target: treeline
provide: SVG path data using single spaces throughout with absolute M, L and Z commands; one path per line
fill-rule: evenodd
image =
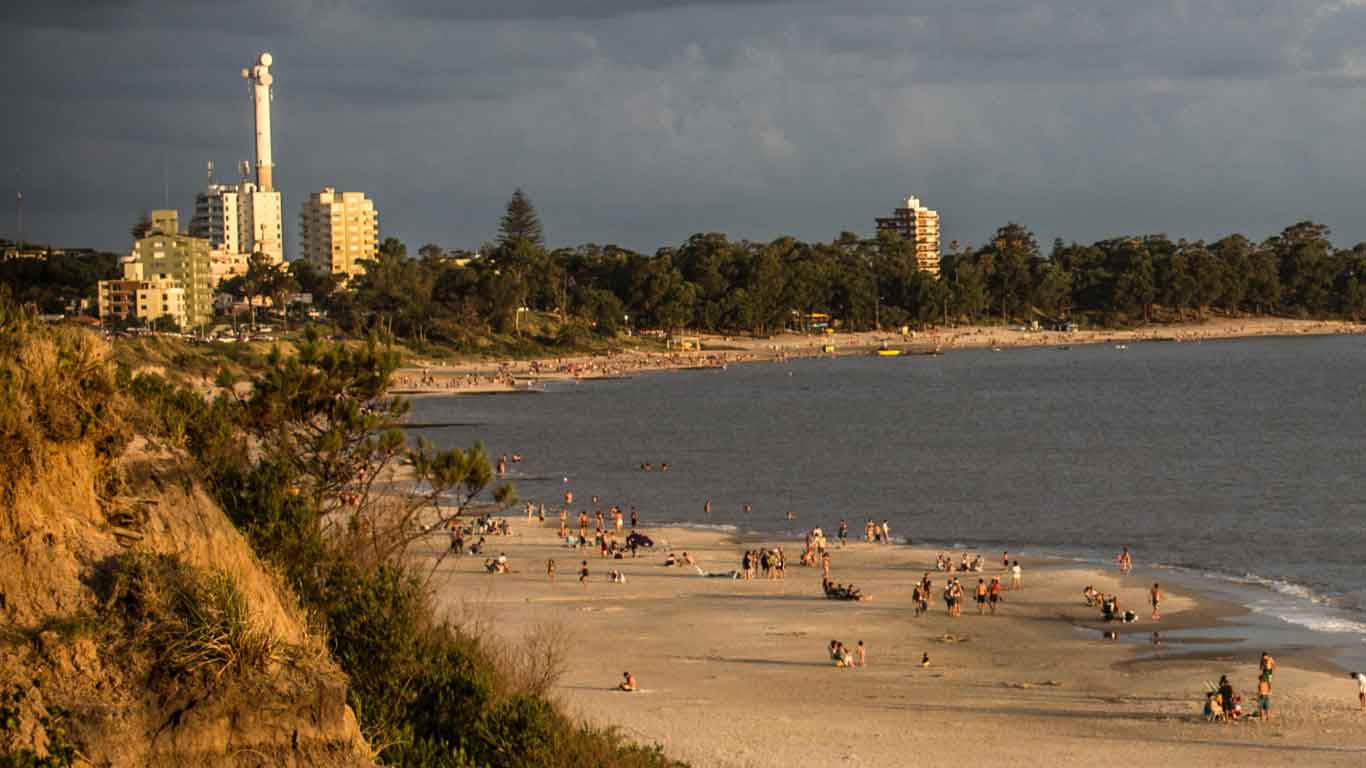
M 119 254 L 86 250 L 48 252 L 45 258 L 17 258 L 0 261 L 0 285 L 7 285 L 15 302 L 36 307 L 40 312 L 55 314 L 67 312 L 68 306 L 76 304 L 83 299 L 95 300 L 98 281 L 112 279 L 119 275 Z
M 828 243 L 808 243 L 786 237 L 767 243 L 732 241 L 722 234 L 700 234 L 650 255 L 597 244 L 548 250 L 536 239 L 507 232 L 476 255 L 425 245 L 411 258 L 401 242 L 388 238 L 366 274 L 328 302 L 333 318 L 356 333 L 378 327 L 403 337 L 462 344 L 478 333 L 517 331 L 523 309 L 559 315 L 565 322 L 561 334 L 615 334 L 623 327 L 767 335 L 787 327 L 802 327 L 814 313 L 828 314 L 837 326 L 853 330 L 938 324 L 1070 319 L 1089 325 L 1119 325 L 1206 317 L 1209 313 L 1359 318 L 1366 309 L 1366 243 L 1345 251 L 1332 246 L 1327 227 L 1304 221 L 1259 244 L 1237 233 L 1210 243 L 1151 235 L 1115 238 L 1086 245 L 1056 241 L 1048 255 L 1043 254 L 1030 230 L 1016 224 L 1005 225 L 982 247 L 949 245 L 938 279 L 918 269 L 912 247 L 892 233 L 871 240 L 846 233 Z

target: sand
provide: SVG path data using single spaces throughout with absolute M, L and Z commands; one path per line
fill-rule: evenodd
M 765 339 L 741 336 L 693 335 L 702 345 L 701 351 L 651 352 L 629 349 L 609 355 L 564 357 L 532 361 L 528 360 L 418 361 L 396 372 L 394 394 L 483 394 L 535 389 L 549 381 L 621 377 L 647 372 L 810 357 L 865 355 L 885 345 L 908 353 L 943 352 L 979 348 L 1011 348 L 1159 342 L 1200 342 L 1235 338 L 1351 334 L 1366 333 L 1366 324 L 1338 321 L 1273 318 L 1216 318 L 1198 322 L 1147 326 L 1128 330 L 1087 330 L 1071 332 L 1015 330 L 1000 326 L 959 326 L 935 329 L 906 337 L 894 332 L 867 332 L 824 335 L 783 333 Z M 823 351 L 828 344 L 835 352 Z
M 563 547 L 550 520 L 543 527 L 513 514 L 514 536 L 488 538 L 488 554 L 507 553 L 515 571 L 510 575 L 487 575 L 476 556 L 443 561 L 432 583 L 444 608 L 479 614 L 510 642 L 537 626 L 552 626 L 569 649 L 570 663 L 554 692 L 576 715 L 619 728 L 635 739 L 661 744 L 670 754 L 698 766 L 1104 765 L 1363 765 L 1366 757 L 1366 712 L 1358 711 L 1353 682 L 1315 657 L 1279 652 L 1271 722 L 1206 723 L 1199 717 L 1205 681 L 1227 674 L 1253 710 L 1258 657 L 1182 658 L 1179 645 L 1154 646 L 1104 640 L 1099 614 L 1080 597 L 1085 584 L 1114 592 L 1143 618 L 1127 630 L 1148 638 L 1154 629 L 1206 626 L 1237 607 L 1167 589 L 1160 622 L 1150 622 L 1145 600 L 1151 580 L 1140 568 L 1127 577 L 1044 561 L 1022 560 L 1024 590 L 1009 593 L 997 616 L 979 616 L 970 601 L 961 618 L 948 618 L 937 599 L 928 617 L 912 618 L 912 584 L 934 564 L 935 552 L 918 547 L 856 543 L 833 553 L 833 579 L 857 584 L 873 600 L 857 603 L 825 600 L 820 593 L 820 569 L 796 566 L 802 542 L 766 541 L 784 547 L 791 563 L 785 581 L 739 581 L 699 576 L 692 568 L 664 567 L 667 550 L 692 552 L 707 571 L 737 569 L 742 550 L 762 542 L 723 532 L 687 529 L 645 529 L 659 545 L 638 558 L 615 561 Z M 833 667 L 825 651 L 831 639 L 867 644 L 868 666 L 851 670 Z M 628 669 L 642 689 L 628 694 L 613 689 Z M 1000 573 L 1000 553 L 985 552 L 988 578 Z M 592 576 L 587 588 L 577 582 L 578 564 L 587 558 Z M 549 584 L 544 569 L 548 557 L 559 565 L 558 582 Z M 627 575 L 625 585 L 607 581 L 613 566 Z M 938 593 L 946 574 L 931 572 Z M 978 576 L 964 577 L 970 592 Z

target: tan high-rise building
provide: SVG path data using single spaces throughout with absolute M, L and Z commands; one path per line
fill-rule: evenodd
M 912 196 L 906 200 L 904 207 L 896 209 L 891 217 L 880 217 L 875 220 L 878 231 L 895 231 L 906 241 L 913 244 L 915 252 L 918 269 L 931 273 L 937 277 L 940 272 L 940 225 L 938 212 L 922 206 L 918 198 Z
M 343 274 L 350 278 L 364 272 L 362 261 L 375 259 L 378 245 L 378 216 L 372 201 L 359 192 L 339 192 L 327 186 L 321 192 L 312 194 L 302 207 L 300 216 L 301 254 L 321 269 L 334 274 Z

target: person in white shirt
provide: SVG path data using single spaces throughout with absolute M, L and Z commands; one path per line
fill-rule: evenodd
M 1366 712 L 1366 674 L 1359 672 L 1349 674 L 1358 683 L 1358 696 L 1361 709 Z

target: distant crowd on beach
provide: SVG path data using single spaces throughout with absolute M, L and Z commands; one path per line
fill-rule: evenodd
M 657 542 L 641 528 L 642 514 L 637 505 L 603 504 L 596 494 L 574 512 L 574 493 L 566 488 L 556 511 L 559 541 L 578 558 L 577 583 L 587 591 L 595 569 L 583 554 L 590 549 L 609 564 L 600 572 L 610 584 L 625 586 L 628 578 L 616 561 L 656 552 Z M 934 570 L 946 575 L 941 588 L 928 570 L 912 585 L 911 616 L 916 619 L 931 614 L 931 603 L 938 598 L 948 619 L 961 618 L 964 604 L 971 599 L 979 616 L 994 616 L 1005 605 L 1008 594 L 1024 590 L 1021 560 L 1002 550 L 997 571 L 980 552 L 938 552 Z M 1245 702 L 1227 675 L 1206 684 L 1203 706 L 1204 718 L 1211 722 L 1267 721 L 1273 717 L 1272 694 L 1276 660 L 1268 653 L 1262 653 L 1255 685 L 1255 707 Z M 742 581 L 786 579 L 790 564 L 784 546 L 747 547 L 739 553 L 735 569 L 707 571 L 692 551 L 677 551 L 661 541 L 658 547 L 666 552 L 657 563 L 666 568 L 686 568 L 703 577 Z M 819 525 L 805 531 L 797 567 L 820 568 L 822 595 L 829 600 L 863 602 L 873 599 L 860 586 L 832 577 L 832 564 L 838 550 L 849 547 L 850 521 L 839 519 L 833 543 Z M 450 554 L 484 556 L 483 571 L 492 575 L 517 573 L 505 552 L 486 557 L 487 538 L 514 535 L 508 518 L 485 514 L 468 521 L 456 518 L 449 528 Z M 1121 605 L 1119 594 L 1086 586 L 1081 597 L 1087 606 L 1099 612 L 1098 620 L 1131 625 L 1139 620 L 1136 610 Z M 850 670 L 867 666 L 869 649 L 861 639 L 851 645 L 833 638 L 825 651 L 834 667 Z M 881 546 L 893 544 L 889 520 L 864 520 L 863 542 Z M 541 525 L 547 521 L 546 503 L 527 501 L 522 508 L 528 525 Z M 1160 621 L 1164 595 L 1160 584 L 1154 581 L 1147 592 L 1151 621 Z M 1134 556 L 1126 546 L 1114 558 L 1118 576 L 1127 578 L 1134 569 Z M 1353 672 L 1360 708 L 1366 712 L 1366 673 Z M 500 455 L 497 468 L 500 475 L 523 457 L 515 453 Z M 639 690 L 635 676 L 627 671 L 617 689 L 628 692 Z M 559 566 L 553 557 L 545 563 L 547 582 L 556 584 Z M 640 470 L 667 469 L 668 462 L 643 462 Z M 920 667 L 930 667 L 930 653 L 922 653 Z M 741 507 L 742 514 L 753 515 L 753 505 L 747 502 Z M 1118 639 L 1118 632 L 1105 631 L 1105 637 Z M 711 500 L 704 503 L 704 513 L 711 514 Z

